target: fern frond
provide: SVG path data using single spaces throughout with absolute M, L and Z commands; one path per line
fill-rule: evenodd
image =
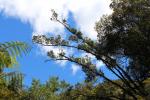
M 31 49 L 29 45 L 23 42 L 14 41 L 16 42 L 14 42 L 13 40 L 12 42 L 8 42 L 1 44 L 0 45 L 1 48 L 7 51 L 8 51 L 11 56 L 17 56 L 15 57 L 20 56 L 21 56 L 22 53 L 27 54 L 30 50 Z
M 19 41 L 13 42 L 13 41 L 11 42 L 1 43 L 0 46 L 0 68 L 1 70 L 6 67 L 11 67 L 15 64 L 17 64 L 17 57 L 19 57 L 23 54 L 27 54 L 31 49 L 29 45 L 23 42 L 17 42 Z

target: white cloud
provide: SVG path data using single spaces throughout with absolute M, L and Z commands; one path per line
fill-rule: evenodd
M 87 53 L 82 53 L 81 56 L 83 57 L 87 56 L 90 57 L 90 58 L 93 63 L 94 64 L 95 64 L 97 69 L 99 69 L 103 66 L 105 66 L 105 64 L 101 61 L 96 59 L 96 57 L 91 54 Z
M 41 48 L 40 51 L 40 52 L 39 54 L 39 50 L 37 53 L 38 55 L 41 54 L 41 55 L 46 56 L 46 52 L 51 51 L 49 50 L 54 50 L 54 53 L 57 57 L 59 52 L 60 53 L 63 48 L 63 52 L 67 55 L 65 56 L 69 56 L 73 54 L 74 52 L 72 48 L 71 49 L 58 47 L 44 46 L 40 46 L 40 45 L 37 47 Z M 67 61 L 66 60 L 63 60 L 59 61 L 54 61 L 57 63 L 62 67 L 64 67 L 65 66 Z M 48 60 L 48 59 L 47 58 L 47 60 Z
M 55 51 L 54 54 L 57 55 L 59 55 L 57 54 L 61 52 L 60 48 L 56 48 L 48 46 L 43 47 L 45 46 L 38 46 L 42 49 L 40 49 L 40 54 L 43 54 L 41 55 L 46 56 L 46 52 L 51 51 L 49 50 L 54 50 Z M 66 60 L 63 60 L 59 61 L 54 61 L 62 67 L 64 67 L 65 66 L 67 61 Z M 67 50 L 67 49 L 63 49 L 63 50 L 66 54 Z M 50 58 L 46 59 L 49 60 L 49 59 Z M 72 52 L 67 52 L 70 53 Z
M 0 10 L 8 16 L 12 16 L 21 19 L 23 22 L 27 22 L 31 24 L 35 32 L 38 33 L 46 34 L 49 33 L 63 33 L 64 29 L 60 24 L 53 22 L 49 20 L 51 15 L 51 9 L 55 9 L 58 14 L 62 17 L 65 18 L 63 17 L 67 18 L 68 16 L 69 11 L 72 12 L 74 18 L 76 22 L 78 27 L 88 36 L 92 38 L 95 38 L 96 36 L 96 32 L 94 32 L 94 25 L 95 21 L 99 19 L 102 14 L 111 13 L 111 11 L 109 8 L 110 0 L 0 0 Z
M 83 57 L 87 56 L 88 57 L 92 60 L 96 59 L 95 56 L 89 53 L 83 53 L 82 52 L 81 57 Z
M 97 61 L 96 64 L 97 69 L 99 69 L 103 66 L 105 66 L 105 64 L 101 61 Z
M 108 14 L 111 13 L 111 9 L 110 11 L 109 6 L 111 0 L 0 0 L 0 12 L 4 13 L 6 16 L 11 17 L 17 18 L 26 23 L 30 23 L 34 31 L 32 32 L 35 34 L 50 34 L 54 35 L 59 34 L 63 34 L 64 32 L 64 27 L 61 25 L 55 22 L 50 21 L 51 11 L 49 10 L 54 9 L 60 16 L 60 18 L 68 18 L 68 15 L 70 11 L 73 15 L 74 19 L 77 24 L 77 27 L 87 36 L 93 39 L 97 39 L 96 38 L 97 33 L 94 30 L 94 25 L 97 20 L 104 14 Z M 43 48 L 42 49 L 42 53 L 50 49 L 54 49 L 50 47 L 45 47 Z M 79 69 L 74 64 L 72 68 L 74 70 L 73 73 L 77 73 L 75 72 Z M 54 50 L 57 51 L 58 51 L 58 49 Z M 61 65 L 65 65 L 64 63 Z
M 50 32 L 54 32 L 56 33 L 60 32 L 63 33 L 63 28 L 60 24 L 50 21 L 51 9 L 55 9 L 61 16 L 67 17 L 67 12 L 68 12 L 66 8 L 65 7 L 66 0 L 63 2 L 59 0 L 10 0 L 0 0 L 0 10 L 5 13 L 4 14 L 8 16 L 12 16 L 20 19 L 21 21 L 30 23 L 32 26 L 34 31 L 36 31 L 33 33 L 39 33 L 46 34 Z
M 84 33 L 89 37 L 93 39 L 96 39 L 97 35 L 97 34 L 94 30 L 94 26 L 96 21 L 100 19 L 100 17 L 104 14 L 109 14 L 113 11 L 111 9 L 110 11 L 109 5 L 111 1 L 112 0 L 73 0 L 69 5 L 69 11 L 70 9 L 72 13 L 73 12 L 75 20 L 78 26 L 81 30 Z
M 79 69 L 80 71 L 80 67 L 78 65 L 72 64 L 71 68 L 72 70 L 73 75 L 75 75 L 76 74 Z

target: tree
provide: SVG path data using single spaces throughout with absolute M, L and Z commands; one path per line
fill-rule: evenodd
M 149 8 L 150 2 L 147 0 L 122 0 L 116 1 L 118 0 L 113 0 L 112 4 L 109 6 L 114 10 L 113 14 L 109 16 L 105 16 L 102 20 L 96 23 L 96 30 L 98 34 L 98 38 L 100 47 L 104 52 L 110 55 L 115 58 L 118 64 L 123 65 L 122 59 L 126 59 L 127 61 L 123 64 L 127 64 L 126 67 L 125 65 L 127 74 L 131 77 L 131 80 L 136 81 L 137 87 L 135 84 L 134 87 L 136 88 L 140 88 L 139 91 L 142 95 L 146 95 L 147 93 L 142 90 L 144 87 L 144 80 L 148 79 L 150 76 L 150 69 L 149 64 L 150 59 L 149 56 L 150 54 L 149 49 L 150 43 L 149 45 L 150 35 L 149 36 L 150 29 L 149 31 L 150 25 L 150 18 L 149 14 L 150 10 Z M 132 83 L 132 82 L 133 81 L 129 82 Z
M 21 73 L 15 72 L 11 72 L 9 73 L 5 73 L 5 74 L 4 76 L 0 78 L 0 98 L 3 99 L 7 99 L 12 100 L 16 99 L 17 100 L 22 96 L 23 92 L 23 74 Z
M 17 72 L 13 72 L 7 73 L 3 72 L 4 67 L 5 68 L 8 68 L 12 67 L 17 64 L 17 57 L 21 56 L 24 52 L 24 54 L 28 53 L 30 49 L 29 45 L 25 44 L 27 43 L 21 42 L 17 42 L 18 41 L 14 42 L 10 42 L 2 43 L 0 45 L 0 98 L 3 99 L 8 99 L 12 100 L 19 97 L 21 95 L 23 86 L 22 83 L 23 85 L 23 74 Z
M 107 82 L 105 82 L 101 84 L 96 84 L 95 86 L 95 82 L 90 82 L 86 83 L 78 83 L 70 89 L 67 89 L 69 90 L 62 93 L 61 94 L 61 98 L 63 98 L 65 100 L 71 100 L 69 99 L 74 100 L 119 100 L 121 99 L 119 95 L 121 94 L 121 93 L 120 89 L 114 86 L 115 85 L 111 85 L 111 83 Z M 123 99 L 125 99 L 124 97 Z
M 32 82 L 32 84 L 30 88 L 28 89 L 27 94 L 24 98 L 28 98 L 30 100 L 32 97 L 32 100 L 52 100 L 50 99 L 56 100 L 60 100 L 62 99 L 60 95 L 59 97 L 60 94 L 66 91 L 69 86 L 69 84 L 68 84 L 64 81 L 60 81 L 59 82 L 58 77 L 53 77 L 49 79 L 46 83 L 47 84 L 41 84 L 39 80 L 34 79 Z
M 46 46 L 60 47 L 77 49 L 80 52 L 84 52 L 93 55 L 97 61 L 102 61 L 107 69 L 117 76 L 119 80 L 122 84 L 114 81 L 108 78 L 102 70 L 96 68 L 96 64 L 93 63 L 91 58 L 87 56 L 83 57 L 82 56 L 68 55 L 62 50 L 57 54 L 52 50 L 46 53 L 50 59 L 48 60 L 66 60 L 77 64 L 81 66 L 83 71 L 85 72 L 87 77 L 85 80 L 90 81 L 96 78 L 100 78 L 100 77 L 121 89 L 122 93 L 121 95 L 124 96 L 124 95 L 129 96 L 136 100 L 139 96 L 145 98 L 148 96 L 147 92 L 144 88 L 144 83 L 143 81 L 149 77 L 150 70 L 149 65 L 150 53 L 149 46 L 150 48 L 149 39 L 150 41 L 149 35 L 150 29 L 149 4 L 148 0 L 113 0 L 110 6 L 114 11 L 111 15 L 103 17 L 100 21 L 96 23 L 95 29 L 98 33 L 98 37 L 97 41 L 92 40 L 82 34 L 82 32 L 76 29 L 71 27 L 66 21 L 58 19 L 57 13 L 52 9 L 53 14 L 51 20 L 58 22 L 61 24 L 70 32 L 69 37 L 64 39 L 59 35 L 56 37 L 46 37 L 45 35 L 41 35 L 33 36 L 33 42 Z
M 137 75 L 133 78 L 137 77 L 141 80 L 143 80 L 149 77 L 150 75 L 149 71 L 150 69 L 149 64 L 150 58 L 147 56 L 150 54 L 149 49 L 150 44 L 149 43 L 150 38 L 149 37 L 150 20 L 149 11 L 150 11 L 149 6 L 149 1 L 145 0 L 122 0 L 116 1 L 118 0 L 113 0 L 112 4 L 110 6 L 114 11 L 114 13 L 112 15 L 108 16 L 105 17 L 105 20 L 100 20 L 102 21 L 97 22 L 96 27 L 97 32 L 99 33 L 98 36 L 99 42 L 103 44 L 103 45 L 102 49 L 107 53 L 108 53 L 113 56 L 125 56 L 128 60 L 130 64 L 130 71 L 135 73 Z M 132 67 L 133 69 L 133 70 L 131 69 Z M 102 35 L 103 33 L 103 37 Z M 135 49 L 136 47 L 136 51 Z

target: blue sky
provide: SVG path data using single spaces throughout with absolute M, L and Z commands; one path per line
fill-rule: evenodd
M 15 41 L 22 41 L 26 42 L 32 46 L 32 49 L 30 53 L 29 54 L 18 59 L 19 63 L 19 66 L 9 70 L 10 71 L 19 71 L 25 74 L 25 83 L 26 85 L 30 85 L 33 78 L 40 79 L 41 82 L 45 82 L 48 78 L 54 76 L 58 76 L 61 80 L 65 80 L 70 83 L 73 84 L 77 82 L 81 82 L 84 78 L 84 74 L 80 71 L 75 75 L 73 75 L 71 69 L 70 64 L 68 64 L 64 67 L 60 67 L 59 64 L 54 63 L 56 62 L 49 62 L 45 63 L 44 60 L 46 60 L 46 56 L 45 56 L 38 54 L 38 49 L 39 49 L 36 45 L 32 43 L 32 31 L 33 31 L 30 25 L 29 24 L 25 24 L 23 23 L 18 19 L 13 18 L 4 16 L 1 12 L 0 15 L 0 29 L 1 27 L 0 34 L 0 42 Z
M 90 1 L 82 0 L 65 0 L 61 1 L 57 0 L 29 0 L 31 1 L 25 0 L 0 0 L 0 42 L 15 41 L 21 41 L 26 42 L 32 46 L 32 49 L 30 53 L 26 56 L 24 56 L 18 59 L 19 63 L 19 67 L 14 68 L 10 70 L 5 70 L 8 71 L 19 71 L 25 74 L 25 85 L 30 85 L 33 78 L 40 79 L 41 82 L 45 82 L 48 78 L 53 76 L 57 76 L 62 80 L 64 80 L 72 84 L 74 84 L 78 82 L 82 82 L 84 78 L 85 77 L 83 72 L 79 69 L 79 67 L 71 63 L 66 63 L 63 65 L 59 63 L 51 62 L 46 62 L 48 63 L 43 62 L 48 58 L 44 55 L 49 49 L 50 48 L 42 48 L 32 43 L 32 35 L 35 34 L 54 35 L 59 34 L 63 34 L 65 37 L 66 30 L 62 26 L 57 23 L 54 23 L 49 20 L 51 14 L 50 10 L 55 9 L 60 16 L 60 18 L 67 18 L 69 22 L 72 26 L 76 26 L 76 28 L 80 29 L 83 33 L 85 35 L 92 38 L 92 39 L 96 39 L 97 34 L 94 30 L 94 25 L 97 20 L 104 14 L 109 14 L 112 12 L 109 8 L 110 0 L 88 0 Z M 100 67 L 103 64 L 99 64 Z M 110 72 L 105 72 L 108 73 Z

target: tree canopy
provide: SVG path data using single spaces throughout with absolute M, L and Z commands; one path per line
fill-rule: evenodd
M 145 98 L 148 96 L 148 91 L 145 90 L 144 86 L 144 80 L 148 79 L 150 75 L 149 58 L 150 52 L 149 48 L 150 46 L 149 42 L 150 38 L 149 34 L 150 30 L 150 2 L 147 0 L 112 0 L 110 7 L 114 12 L 110 15 L 106 15 L 101 18 L 100 21 L 96 22 L 95 29 L 98 33 L 97 40 L 93 40 L 83 34 L 79 29 L 73 28 L 68 24 L 66 20 L 58 19 L 58 15 L 53 9 L 52 11 L 53 13 L 51 19 L 53 21 L 55 21 L 61 24 L 68 30 L 68 34 L 69 38 L 62 38 L 61 35 L 49 37 L 42 35 L 33 36 L 33 42 L 40 44 L 44 46 L 51 46 L 56 47 L 71 48 L 76 49 L 80 52 L 84 52 L 91 55 L 95 57 L 97 61 L 102 61 L 105 65 L 105 67 L 115 75 L 122 84 L 120 84 L 110 79 L 101 69 L 97 69 L 95 64 L 90 57 L 86 56 L 85 57 L 73 55 L 67 55 L 66 52 L 61 49 L 57 55 L 53 50 L 47 51 L 47 55 L 50 59 L 48 60 L 67 60 L 71 62 L 75 63 L 81 66 L 83 71 L 85 72 L 87 77 L 86 80 L 91 81 L 97 78 L 102 78 L 107 81 L 121 89 L 122 93 L 121 96 L 130 96 L 136 100 L 139 96 Z

